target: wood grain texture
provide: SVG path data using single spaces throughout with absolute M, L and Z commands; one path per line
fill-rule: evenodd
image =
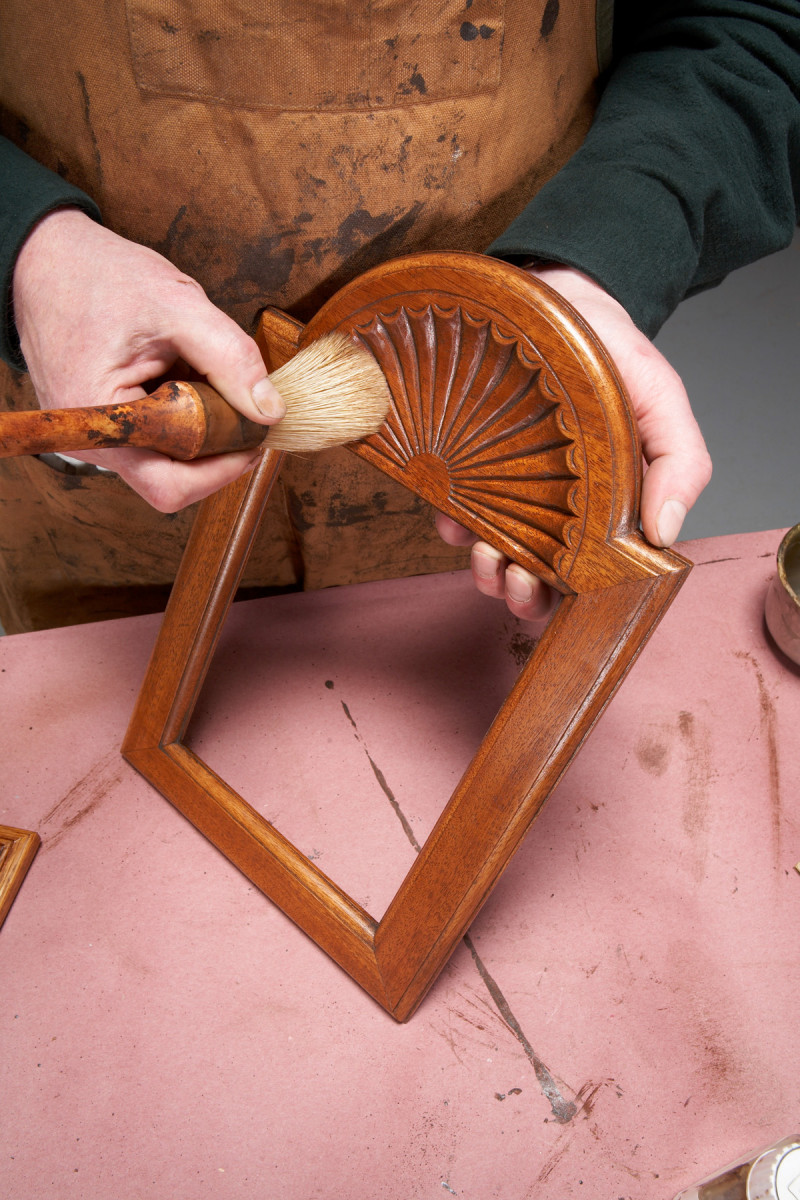
M 36 832 L 0 825 L 0 927 L 4 921 L 40 845 L 40 837 Z
M 560 606 L 381 921 L 377 923 L 181 743 L 263 510 L 280 468 L 280 456 L 268 454 L 255 474 L 205 502 L 195 526 L 123 749 L 124 755 L 250 878 L 399 1021 L 410 1017 L 494 886 L 542 805 L 632 664 L 690 569 L 679 555 L 648 546 L 637 529 L 642 453 L 622 384 L 603 348 L 581 318 L 550 289 L 509 265 L 472 254 L 428 254 L 397 260 L 362 276 L 333 297 L 305 328 L 273 309 L 264 313 L 257 339 L 271 368 L 324 333 L 337 329 L 359 338 L 380 363 L 392 391 L 393 408 L 382 430 L 350 448 L 560 590 Z
M 305 326 L 300 347 L 329 330 L 340 329 L 359 337 L 374 352 L 389 381 L 395 407 L 381 430 L 352 449 L 562 591 L 583 590 L 637 576 L 625 551 L 617 555 L 618 542 L 637 530 L 641 450 L 635 424 L 615 367 L 581 317 L 545 284 L 504 263 L 468 254 L 413 255 L 370 272 L 343 289 Z

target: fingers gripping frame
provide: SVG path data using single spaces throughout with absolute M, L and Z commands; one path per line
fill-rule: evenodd
M 186 729 L 281 462 L 282 455 L 267 451 L 258 470 L 205 502 L 196 520 L 123 748 L 125 757 L 398 1021 L 410 1017 L 485 900 L 548 796 L 684 580 L 690 565 L 676 554 L 647 546 L 637 529 L 641 450 L 623 389 L 600 344 L 574 311 L 545 286 L 509 265 L 474 255 L 426 254 L 400 259 L 368 273 L 338 292 L 305 328 L 274 310 L 263 316 L 258 338 L 271 369 L 329 329 L 341 329 L 370 347 L 389 381 L 394 407 L 381 431 L 350 448 L 563 592 L 562 602 L 380 923 L 347 895 L 183 744 Z

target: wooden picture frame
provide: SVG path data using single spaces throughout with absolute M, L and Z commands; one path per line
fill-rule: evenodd
M 398 1021 L 410 1017 L 491 891 L 531 823 L 682 583 L 691 566 L 677 554 L 650 547 L 637 530 L 642 450 L 621 382 L 600 343 L 574 310 L 543 284 L 512 266 L 473 254 L 410 255 L 369 272 L 338 292 L 306 327 L 273 309 L 263 314 L 258 339 L 271 370 L 326 331 L 340 328 L 370 348 L 389 381 L 394 407 L 380 432 L 350 448 L 541 577 L 563 594 L 556 612 L 384 916 L 377 922 L 183 744 L 183 737 L 283 456 L 268 451 L 256 472 L 203 503 L 192 533 L 122 751 L 126 758 Z
M 0 824 L 0 925 L 1 927 L 28 871 L 41 843 L 41 839 L 36 832 L 7 826 Z

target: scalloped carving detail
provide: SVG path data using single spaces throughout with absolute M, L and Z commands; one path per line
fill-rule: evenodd
M 393 407 L 382 429 L 363 443 L 371 449 L 370 459 L 458 520 L 459 513 L 472 513 L 488 526 L 523 546 L 537 560 L 563 575 L 569 568 L 580 541 L 586 505 L 586 465 L 578 423 L 565 391 L 530 342 L 513 329 L 503 330 L 494 318 L 471 314 L 462 307 L 428 304 L 420 308 L 403 307 L 376 315 L 353 329 L 380 363 L 392 392 Z

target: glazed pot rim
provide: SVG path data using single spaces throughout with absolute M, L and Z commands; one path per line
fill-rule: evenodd
M 777 555 L 777 570 L 782 585 L 798 607 L 800 607 L 800 595 L 789 579 L 786 572 L 786 559 L 790 550 L 796 547 L 798 555 L 798 561 L 800 561 L 800 522 L 787 530 L 780 544 Z

